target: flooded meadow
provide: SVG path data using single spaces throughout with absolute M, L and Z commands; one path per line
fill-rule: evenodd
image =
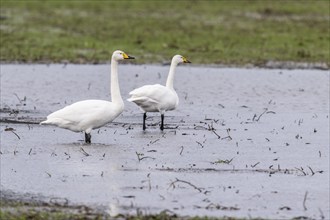
M 136 214 L 137 210 L 147 214 L 155 214 L 165 210 L 180 216 L 195 216 L 282 219 L 305 217 L 316 219 L 330 219 L 329 178 L 329 71 L 319 70 L 251 69 L 192 66 L 178 66 L 174 82 L 180 101 L 178 108 L 165 114 L 165 131 L 159 129 L 160 113 L 148 113 L 146 131 L 142 130 L 143 114 L 134 103 L 125 102 L 125 110 L 115 121 L 102 128 L 92 131 L 92 144 L 84 144 L 84 133 L 77 133 L 51 126 L 38 125 L 50 113 L 77 101 L 89 99 L 110 100 L 110 65 L 64 65 L 60 64 L 42 65 L 23 65 L 1 64 L 1 197 L 14 197 L 20 199 L 41 200 L 45 202 L 66 205 L 85 205 L 115 216 L 119 214 Z M 126 100 L 130 91 L 143 85 L 156 83 L 165 84 L 169 67 L 153 65 L 126 65 L 119 65 L 119 80 L 122 97 Z

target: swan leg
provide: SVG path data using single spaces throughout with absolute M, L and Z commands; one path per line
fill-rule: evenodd
M 143 116 L 143 130 L 146 130 L 146 126 L 145 123 L 147 116 L 146 111 Z
M 161 114 L 161 123 L 160 128 L 163 132 L 164 128 L 164 114 Z
M 85 133 L 85 143 L 89 143 L 90 145 L 91 141 L 91 134 L 89 133 Z

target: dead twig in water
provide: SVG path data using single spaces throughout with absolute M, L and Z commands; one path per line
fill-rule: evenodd
M 181 148 L 180 155 L 182 155 L 184 148 L 182 145 Z
M 215 130 L 215 128 L 213 126 L 213 121 L 212 121 L 210 126 L 208 123 L 208 130 Z M 204 119 L 207 120 L 213 120 L 211 119 Z
M 12 128 L 5 128 L 5 131 L 11 131 L 19 140 L 20 138 L 20 137 L 17 133 L 13 132 L 16 130 Z
M 88 154 L 81 146 L 81 152 L 86 156 L 90 156 L 92 155 Z
M 153 141 L 150 141 L 150 144 L 153 144 L 160 140 L 161 139 L 157 139 Z
M 255 114 L 252 120 L 253 121 L 257 121 L 258 122 L 260 120 L 261 116 L 265 114 L 268 110 L 268 108 L 265 108 L 263 113 L 261 113 L 257 118 L 257 115 Z M 255 120 L 255 118 L 256 118 L 256 119 Z
M 308 192 L 307 190 L 305 193 L 305 194 L 303 202 L 303 207 L 305 211 L 307 210 L 306 203 Z
M 304 171 L 302 167 L 300 168 L 295 167 L 295 169 L 296 169 L 302 172 L 304 175 L 305 177 L 307 175 L 305 171 Z
M 44 172 L 50 177 L 51 179 L 51 174 L 47 172 Z
M 212 132 L 219 138 L 217 139 L 221 139 L 221 136 L 216 133 L 215 130 L 212 130 Z
M 196 143 L 202 147 L 203 148 L 205 147 L 199 142 L 197 140 Z
M 255 163 L 257 164 L 251 165 L 252 169 L 253 168 L 257 166 L 260 162 Z
M 148 184 L 148 188 L 150 192 L 152 188 L 151 183 L 150 177 L 150 173 L 148 174 L 147 175 L 148 180 L 144 180 L 140 182 L 144 183 L 147 182 Z
M 307 166 L 310 170 L 312 173 L 312 177 L 315 173 L 310 166 Z
M 173 187 L 174 190 L 175 186 L 175 183 L 182 182 L 180 183 L 184 183 L 188 185 L 189 185 L 200 192 L 202 192 L 202 188 L 200 188 L 189 182 L 184 180 L 179 180 L 181 179 L 176 178 L 176 180 L 172 182 L 171 183 L 169 187 L 169 188 L 172 187 Z
M 147 156 L 143 157 L 139 157 L 144 155 L 145 154 L 136 152 L 137 158 L 138 156 L 138 160 L 140 163 L 141 160 L 149 158 L 149 159 L 153 159 L 154 161 L 155 158 Z
M 222 139 L 227 139 L 232 140 L 232 139 L 229 133 L 231 129 L 229 128 L 227 129 L 226 129 L 228 136 L 221 139 L 224 140 Z
M 20 104 L 24 104 L 22 103 L 26 101 L 26 97 L 25 95 L 23 99 L 19 98 L 17 94 L 15 92 L 14 94 L 20 103 Z

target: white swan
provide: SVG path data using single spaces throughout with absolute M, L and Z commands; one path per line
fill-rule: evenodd
M 180 55 L 175 55 L 172 59 L 169 74 L 167 79 L 166 86 L 163 86 L 159 84 L 151 85 L 146 85 L 136 89 L 130 92 L 129 94 L 131 97 L 127 100 L 136 104 L 141 108 L 144 113 L 143 116 L 143 130 L 147 129 L 146 128 L 145 121 L 147 116 L 146 112 L 160 112 L 161 116 L 161 124 L 160 129 L 163 130 L 164 128 L 164 113 L 167 111 L 174 110 L 178 106 L 179 100 L 178 96 L 173 86 L 174 77 L 176 68 L 179 63 L 192 63 L 184 57 Z
M 134 59 L 134 57 L 129 56 L 121 50 L 117 50 L 113 52 L 111 62 L 111 96 L 112 102 L 103 100 L 86 100 L 77 102 L 63 108 L 47 116 L 47 120 L 41 122 L 40 124 L 46 124 L 55 125 L 61 128 L 68 129 L 75 132 L 85 132 L 85 143 L 91 143 L 91 130 L 99 128 L 112 121 L 123 112 L 124 107 L 124 103 L 121 96 L 118 80 L 118 61 L 126 59 Z

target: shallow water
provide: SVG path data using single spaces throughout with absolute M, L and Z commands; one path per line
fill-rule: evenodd
M 22 196 L 27 193 L 41 197 L 67 199 L 70 204 L 83 204 L 95 207 L 100 207 L 111 214 L 126 213 L 135 214 L 137 209 L 147 213 L 157 213 L 166 209 L 181 215 L 256 217 L 276 219 L 285 219 L 302 216 L 318 219 L 322 218 L 329 219 L 329 72 L 316 70 L 284 70 L 217 68 L 186 66 L 178 66 L 175 83 L 180 100 L 179 109 L 166 113 L 164 133 L 159 130 L 159 114 L 149 114 L 147 131 L 142 132 L 142 113 L 134 104 L 126 102 L 123 114 L 112 123 L 92 133 L 92 145 L 83 144 L 84 135 L 54 127 L 37 125 L 48 114 L 76 101 L 87 99 L 110 99 L 109 88 L 109 65 L 1 65 L 1 192 L 16 192 Z M 120 65 L 119 70 L 122 96 L 126 99 L 129 91 L 144 84 L 165 83 L 169 66 L 135 65 Z

